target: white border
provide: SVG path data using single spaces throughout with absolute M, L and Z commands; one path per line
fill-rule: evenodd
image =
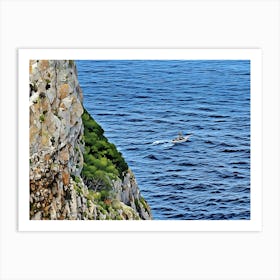
M 261 231 L 262 225 L 261 185 L 262 179 L 262 140 L 262 115 L 261 111 L 262 99 L 262 76 L 261 53 L 261 49 L 18 49 L 18 69 L 19 123 L 19 164 L 18 168 L 19 172 L 19 193 L 18 230 L 21 231 Z M 157 221 L 159 220 L 151 221 L 33 221 L 29 220 L 29 117 L 29 101 L 28 97 L 29 85 L 29 59 L 73 59 L 75 60 L 82 59 L 94 60 L 103 59 L 191 59 L 195 60 L 199 59 L 203 60 L 210 59 L 220 60 L 224 59 L 241 60 L 251 60 L 251 220 L 242 221 L 229 220 L 223 221 Z

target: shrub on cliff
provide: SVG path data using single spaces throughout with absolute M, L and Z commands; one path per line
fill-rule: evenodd
M 82 175 L 86 180 L 90 180 L 101 183 L 101 185 L 108 186 L 110 185 L 110 180 L 118 177 L 122 178 L 124 172 L 128 170 L 128 166 L 121 154 L 117 149 L 115 145 L 109 142 L 107 138 L 104 135 L 104 131 L 100 125 L 92 118 L 85 108 L 83 113 L 82 118 L 84 126 L 84 138 L 85 142 L 84 163 L 82 171 Z

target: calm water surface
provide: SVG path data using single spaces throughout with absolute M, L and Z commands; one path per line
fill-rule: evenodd
M 151 206 L 154 219 L 206 220 L 243 219 L 250 219 L 250 61 L 224 60 L 177 60 L 141 60 L 104 60 L 102 61 L 77 61 L 79 81 L 84 93 L 84 105 L 105 131 L 106 137 L 119 148 L 136 177 L 142 194 Z M 170 142 L 180 130 L 185 134 L 192 134 L 189 141 L 181 144 L 174 144 Z

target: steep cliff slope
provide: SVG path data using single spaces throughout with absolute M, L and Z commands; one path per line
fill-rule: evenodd
M 79 85 L 75 63 L 71 60 L 31 60 L 29 70 L 30 98 L 29 96 L 30 119 L 30 219 L 151 219 L 151 211 L 146 201 L 141 195 L 135 179 L 121 155 L 113 144 L 109 143 L 104 135 L 102 129 L 83 108 L 83 100 L 82 91 Z

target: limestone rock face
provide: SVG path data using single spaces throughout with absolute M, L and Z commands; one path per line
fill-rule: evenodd
M 83 108 L 83 95 L 78 81 L 76 67 L 74 61 L 68 60 L 30 60 L 29 73 L 29 81 L 30 87 L 29 100 L 30 122 L 29 126 L 30 152 L 30 219 L 151 219 L 151 211 L 145 200 L 141 196 L 135 179 L 132 172 L 128 171 L 123 181 L 119 180 L 112 183 L 112 199 L 105 201 L 101 201 L 99 196 L 85 185 L 81 176 L 83 165 L 84 139 L 84 128 L 82 120 Z
M 30 217 L 37 219 L 77 219 L 77 209 L 75 209 L 75 192 L 71 175 L 79 175 L 83 166 L 83 127 L 81 117 L 83 112 L 82 99 L 82 93 L 77 78 L 75 65 L 72 61 L 31 60 L 29 69 L 30 73 L 30 100 L 29 104 L 30 110 L 30 192 Z
M 119 180 L 115 182 L 114 183 L 113 187 L 116 193 L 116 195 L 117 199 L 121 201 L 125 204 L 129 206 L 136 211 L 141 219 L 147 220 L 151 219 L 151 211 L 149 206 L 142 196 L 141 195 L 135 178 L 133 173 L 129 170 L 128 171 L 124 177 L 123 181 Z

